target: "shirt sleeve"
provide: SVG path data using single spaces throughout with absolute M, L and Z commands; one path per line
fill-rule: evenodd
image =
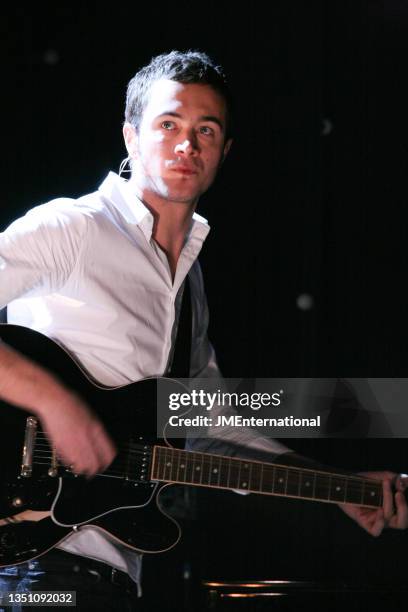
M 32 297 L 51 293 L 61 288 L 67 281 L 77 261 L 87 227 L 87 216 L 75 208 L 75 200 L 65 199 L 55 200 L 32 209 L 24 216 L 13 222 L 4 232 L 0 233 L 0 309 L 13 300 L 22 297 Z
M 272 461 L 279 455 L 293 451 L 275 439 L 265 437 L 254 429 L 247 427 L 236 427 L 227 425 L 222 427 L 210 427 L 206 430 L 208 434 L 206 438 L 196 438 L 188 440 L 186 447 L 193 450 L 266 461 Z M 196 333 L 192 343 L 191 369 L 190 374 L 192 378 L 212 378 L 217 379 L 217 387 L 222 391 L 227 391 L 226 385 L 219 368 L 214 349 L 208 338 L 209 312 L 202 279 L 201 271 L 199 266 L 192 285 L 193 305 L 193 329 Z M 215 421 L 219 415 L 232 415 L 236 413 L 232 406 L 215 405 L 210 412 Z

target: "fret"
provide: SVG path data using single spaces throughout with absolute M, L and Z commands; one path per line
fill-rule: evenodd
M 315 499 L 325 500 L 329 500 L 330 486 L 330 476 L 324 473 L 318 472 L 320 473 L 316 473 L 315 492 Z
M 272 482 L 271 490 L 273 493 L 275 489 L 276 473 L 276 469 L 277 468 L 273 467 Z
M 162 450 L 163 451 L 162 447 L 156 447 L 156 455 L 157 463 L 156 470 L 155 479 L 159 481 L 163 479 L 163 467 L 164 463 L 163 454 Z
M 202 471 L 203 455 L 199 453 L 194 453 L 194 463 L 192 471 L 192 481 L 190 481 L 194 484 L 201 484 L 202 478 Z
M 345 494 L 347 483 L 347 479 L 344 477 L 340 477 L 332 476 L 330 486 L 329 499 L 332 501 L 343 502 L 345 498 Z
M 172 482 L 176 482 L 177 480 L 177 474 L 178 454 L 178 449 L 171 449 L 168 454 L 170 455 L 171 459 L 171 465 L 170 478 Z
M 168 481 L 172 481 L 172 455 L 170 451 L 169 453 L 169 449 L 165 449 L 164 458 L 164 465 L 163 480 Z
M 238 485 L 237 487 L 238 489 L 241 482 L 241 473 L 243 462 L 242 460 L 239 461 L 238 476 Z
M 187 453 L 185 454 L 186 462 L 186 483 L 193 483 L 194 481 L 194 471 L 195 457 L 195 453 Z
M 220 486 L 221 470 L 221 458 L 222 457 L 213 455 L 212 458 L 211 465 L 211 469 L 209 481 L 209 484 L 213 486 Z
M 223 462 L 221 457 L 220 457 L 217 462 L 217 464 L 215 470 L 215 479 L 218 486 L 221 486 L 222 480 L 222 476 Z
M 171 461 L 171 472 L 170 476 L 172 482 L 177 482 L 177 468 L 178 460 L 177 462 L 179 452 L 181 452 L 176 448 L 175 448 L 170 451 Z
M 299 470 L 290 468 L 287 470 L 285 490 L 285 494 L 289 496 L 297 497 L 299 496 L 300 480 L 300 475 Z
M 364 482 L 362 479 L 358 479 L 353 477 L 346 477 L 347 481 L 347 495 L 345 499 L 346 503 L 363 504 L 363 498 L 364 492 L 363 488 L 364 486 Z
M 240 477 L 241 467 L 242 461 L 241 460 L 230 458 L 229 476 L 228 481 L 228 486 L 233 489 L 240 489 Z
M 176 479 L 174 479 L 178 482 L 182 482 L 180 476 L 180 465 L 182 457 L 182 452 L 180 451 L 178 451 L 177 456 L 177 464 Z M 184 473 L 183 476 L 184 478 Z
M 205 461 L 205 455 L 203 454 L 201 454 L 200 477 L 200 484 L 202 484 L 203 478 L 204 467 Z
M 285 495 L 286 491 L 287 483 L 287 469 L 280 467 L 275 467 L 275 470 L 273 486 L 273 493 Z
M 262 490 L 263 465 L 260 463 L 251 463 L 251 467 L 249 481 L 249 487 L 251 491 L 258 492 Z
M 228 458 L 227 461 L 227 471 L 226 486 L 228 487 L 230 486 L 230 482 L 231 464 L 231 458 Z
M 230 466 L 230 459 L 226 457 L 221 457 L 220 460 L 220 466 L 219 483 L 218 483 L 220 487 L 224 488 L 228 488 L 228 478 Z
M 372 483 L 367 481 L 365 484 L 364 488 L 363 501 L 363 505 L 371 505 L 380 507 L 382 504 L 382 485 L 377 482 Z
M 183 483 L 187 482 L 187 455 L 185 451 L 180 451 L 180 455 L 178 465 L 178 482 L 182 482 Z
M 169 454 L 169 461 L 171 462 L 170 477 L 170 478 L 172 482 L 176 482 L 177 480 L 177 449 L 169 449 L 168 456 Z
M 306 471 L 300 474 L 299 483 L 299 496 L 308 499 L 313 499 L 315 495 L 315 479 L 316 475 L 315 472 Z
M 240 490 L 249 490 L 250 488 L 250 463 L 245 461 L 241 460 L 241 464 L 240 475 L 239 485 L 237 488 Z
M 253 463 L 249 463 L 249 469 L 248 482 L 248 486 L 249 490 L 253 490 L 252 487 L 252 479 Z
M 163 449 L 159 446 L 157 449 L 157 473 L 156 475 L 158 480 L 162 480 L 163 474 L 164 457 L 163 453 Z
M 202 454 L 203 462 L 202 460 L 201 480 L 201 484 L 206 485 L 210 485 L 211 483 L 211 475 L 212 459 L 212 455 L 208 455 Z
M 213 468 L 213 456 L 211 456 L 210 463 L 210 469 L 208 481 L 210 485 L 211 483 L 212 474 Z
M 259 490 L 264 493 L 271 493 L 273 490 L 273 482 L 275 470 L 273 465 L 269 464 L 262 464 L 262 489 Z

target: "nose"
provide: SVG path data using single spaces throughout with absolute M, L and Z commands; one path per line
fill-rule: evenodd
M 189 136 L 184 139 L 184 141 L 178 143 L 175 147 L 175 154 L 180 154 L 188 156 L 196 154 L 198 151 L 198 145 L 197 140 L 195 134 L 191 133 Z

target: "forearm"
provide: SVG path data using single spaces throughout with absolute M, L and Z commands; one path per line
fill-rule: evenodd
M 0 343 L 0 399 L 41 416 L 52 405 L 57 405 L 72 395 L 54 376 L 4 343 Z

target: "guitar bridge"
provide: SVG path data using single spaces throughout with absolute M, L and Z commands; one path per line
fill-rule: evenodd
M 37 419 L 31 416 L 27 418 L 26 423 L 24 442 L 22 460 L 21 469 L 20 473 L 22 477 L 30 477 L 32 474 L 33 456 L 36 437 L 37 429 Z

